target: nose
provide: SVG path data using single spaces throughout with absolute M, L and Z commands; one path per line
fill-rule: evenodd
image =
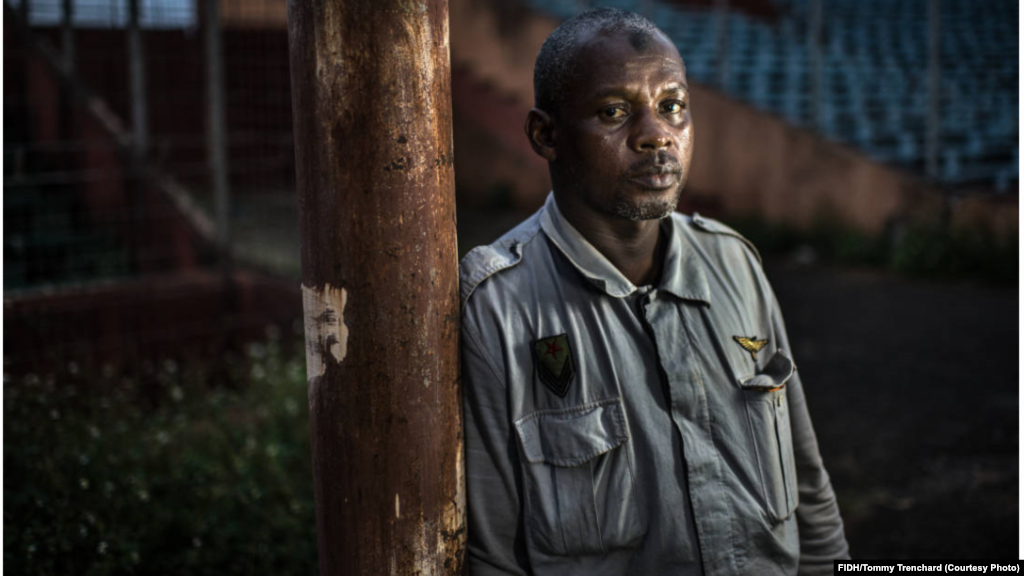
M 631 148 L 637 152 L 645 152 L 654 151 L 673 146 L 674 142 L 672 135 L 666 128 L 664 120 L 657 114 L 648 111 L 640 113 L 636 118 L 634 130 L 631 139 Z

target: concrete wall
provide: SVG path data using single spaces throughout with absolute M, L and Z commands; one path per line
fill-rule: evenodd
M 531 211 L 540 205 L 551 187 L 546 162 L 533 152 L 524 134 L 524 122 L 533 100 L 532 81 L 533 62 L 543 41 L 559 23 L 539 15 L 518 4 L 486 0 L 455 0 L 450 3 L 450 40 L 453 75 L 453 122 L 454 126 L 456 190 L 460 205 L 485 205 L 510 200 L 513 206 L 523 212 Z
M 756 214 L 773 223 L 788 223 L 804 229 L 824 217 L 835 218 L 855 228 L 874 233 L 882 231 L 889 220 L 929 207 L 938 197 L 927 192 L 910 178 L 836 143 L 827 141 L 812 132 L 795 127 L 768 113 L 757 110 L 706 87 L 690 83 L 696 145 L 689 187 L 691 196 L 715 206 L 723 214 Z

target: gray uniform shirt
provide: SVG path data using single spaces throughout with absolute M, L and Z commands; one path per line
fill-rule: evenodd
M 675 214 L 661 222 L 668 239 L 662 278 L 657 286 L 636 288 L 564 219 L 551 195 L 542 209 L 491 245 L 474 249 L 460 264 L 470 567 L 472 576 L 502 574 L 573 575 L 719 575 L 832 574 L 832 559 L 849 556 L 834 493 L 821 459 L 778 306 L 753 248 L 735 232 L 714 220 Z

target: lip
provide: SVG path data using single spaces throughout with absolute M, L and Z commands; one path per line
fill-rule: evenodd
M 664 190 L 674 187 L 678 182 L 678 175 L 674 172 L 661 172 L 653 174 L 639 174 L 631 176 L 629 180 L 637 184 L 639 187 L 650 190 Z

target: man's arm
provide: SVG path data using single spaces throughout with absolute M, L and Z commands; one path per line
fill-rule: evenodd
M 800 540 L 800 550 L 801 554 L 798 574 L 802 576 L 833 575 L 833 559 L 849 558 L 849 551 L 835 495 L 821 457 L 803 391 L 799 373 L 795 373 L 786 385 L 799 492 L 799 504 L 796 510 Z M 772 318 L 776 341 L 780 347 L 793 354 L 779 306 L 773 295 L 773 309 Z
M 470 319 L 464 317 L 462 337 L 462 380 L 464 393 L 468 512 L 468 559 L 471 576 L 524 576 L 529 573 L 521 520 L 521 493 L 518 452 L 510 429 L 504 373 L 483 350 L 481 337 Z

